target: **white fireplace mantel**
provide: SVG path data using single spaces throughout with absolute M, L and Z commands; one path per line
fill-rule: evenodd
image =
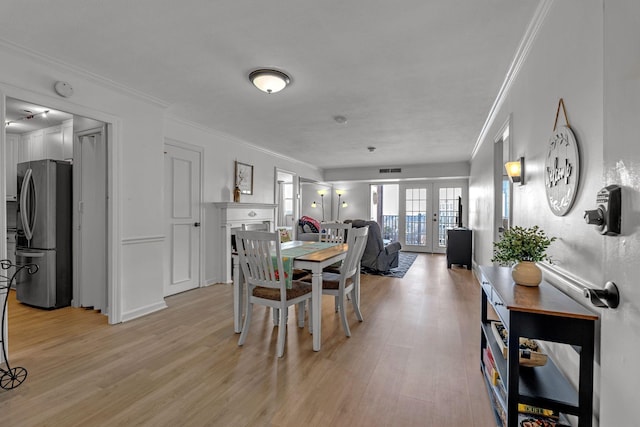
M 219 210 L 220 226 L 222 231 L 221 248 L 222 259 L 221 268 L 222 278 L 225 283 L 232 283 L 231 268 L 231 255 L 232 251 L 231 242 L 231 236 L 235 233 L 235 229 L 241 228 L 243 224 L 260 224 L 267 223 L 270 230 L 274 230 L 275 218 L 275 211 L 278 205 L 277 204 L 255 203 L 215 202 L 212 204 Z

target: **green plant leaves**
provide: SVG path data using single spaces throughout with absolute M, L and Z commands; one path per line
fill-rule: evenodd
M 536 262 L 544 260 L 551 262 L 550 258 L 545 252 L 552 242 L 556 240 L 556 237 L 547 237 L 546 233 L 537 226 L 526 228 L 515 226 L 504 231 L 503 236 L 501 240 L 493 243 L 494 247 L 494 255 L 491 261 L 499 263 L 503 265 L 512 265 L 520 261 L 531 261 Z

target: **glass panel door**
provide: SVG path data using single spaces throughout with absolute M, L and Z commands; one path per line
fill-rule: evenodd
M 432 252 L 432 228 L 431 223 L 433 220 L 431 196 L 432 194 L 432 184 L 414 185 L 416 184 L 406 184 L 401 187 L 401 193 L 403 200 L 400 201 L 400 241 L 404 249 L 402 250 L 420 252 Z
M 462 193 L 463 187 L 449 184 L 435 184 L 435 190 L 438 196 L 437 207 L 437 219 L 433 223 L 434 227 L 433 236 L 433 252 L 438 253 L 445 253 L 447 244 L 447 230 L 463 225 L 460 216 L 460 208 L 463 200 Z
M 462 208 L 467 199 L 467 181 L 457 180 L 456 181 L 428 182 L 413 182 L 400 184 L 370 185 L 371 203 L 370 207 L 371 219 L 377 221 L 381 227 L 383 238 L 389 241 L 399 241 L 404 251 L 446 253 L 447 237 L 447 230 L 465 225 L 462 213 Z

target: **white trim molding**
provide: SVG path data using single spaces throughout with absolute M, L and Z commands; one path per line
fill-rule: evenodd
M 122 317 L 121 321 L 124 322 L 132 320 L 141 317 L 145 316 L 154 312 L 159 311 L 168 307 L 164 300 L 159 302 L 142 307 L 136 309 L 128 312 L 122 313 Z
M 165 109 L 169 107 L 169 103 L 158 98 L 94 73 L 88 70 L 72 64 L 63 61 L 58 58 L 47 55 L 41 52 L 35 51 L 8 40 L 0 39 L 0 46 L 41 63 L 48 67 L 54 66 L 63 70 L 72 72 L 89 80 L 99 85 L 116 91 L 148 102 Z
M 505 101 L 510 89 L 517 77 L 522 66 L 525 61 L 551 7 L 555 0 L 541 0 L 517 50 L 514 58 L 508 70 L 502 85 L 492 106 L 471 153 L 471 160 L 475 157 L 479 149 L 487 136 L 489 130 L 496 119 L 497 114 Z
M 122 239 L 122 244 L 125 245 L 146 244 L 153 243 L 162 242 L 166 239 L 164 235 L 156 235 L 154 236 L 140 236 L 125 238 Z

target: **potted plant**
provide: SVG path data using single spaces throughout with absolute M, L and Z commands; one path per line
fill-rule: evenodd
M 548 237 L 545 232 L 537 226 L 526 228 L 515 226 L 504 231 L 502 239 L 498 242 L 494 242 L 494 255 L 491 261 L 500 263 L 501 265 L 512 266 L 512 276 L 516 284 L 528 286 L 538 286 L 542 279 L 542 273 L 539 267 L 534 263 L 545 260 L 551 262 L 551 258 L 546 253 L 547 248 L 557 237 Z

